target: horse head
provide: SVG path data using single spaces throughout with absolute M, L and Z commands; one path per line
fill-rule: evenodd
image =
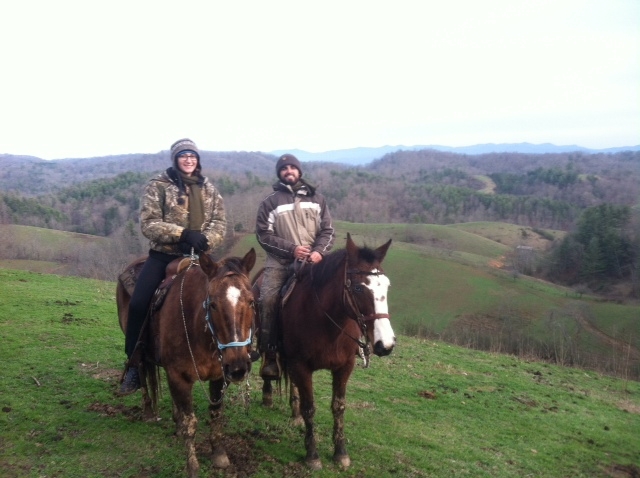
M 391 240 L 375 249 L 359 248 L 352 240 L 350 234 L 347 235 L 346 285 L 345 283 L 348 298 L 366 326 L 367 339 L 373 346 L 373 353 L 379 356 L 385 356 L 390 354 L 395 346 L 396 340 L 390 321 L 388 302 L 388 289 L 390 285 L 390 281 L 382 269 L 381 265 L 391 244 Z
M 255 312 L 254 301 L 249 274 L 256 262 L 256 251 L 252 248 L 243 258 L 237 257 L 228 257 L 216 263 L 205 255 L 201 256 L 200 261 L 202 269 L 207 275 L 209 279 L 208 287 L 207 314 L 210 318 L 209 322 L 216 341 L 225 379 L 230 382 L 239 382 L 247 377 L 251 369 L 250 349 L 252 338 L 252 328 Z

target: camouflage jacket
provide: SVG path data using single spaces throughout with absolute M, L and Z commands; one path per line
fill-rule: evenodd
M 183 231 L 189 224 L 188 199 L 187 194 L 180 195 L 178 185 L 169 174 L 170 169 L 151 179 L 145 187 L 140 213 L 141 230 L 144 236 L 149 239 L 151 249 L 160 252 L 179 255 L 183 254 L 178 249 L 177 244 Z M 211 251 L 222 244 L 226 230 L 226 221 L 223 200 L 215 186 L 205 177 L 201 188 L 203 197 L 205 219 L 202 226 L 201 231 L 207 238 Z M 178 204 L 179 197 L 183 200 L 183 204 Z

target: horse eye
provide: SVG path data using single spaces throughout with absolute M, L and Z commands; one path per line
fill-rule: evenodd
M 216 304 L 212 302 L 211 304 L 210 302 L 210 305 L 211 309 L 216 310 L 217 308 Z
M 359 293 L 363 291 L 363 287 L 360 285 L 355 285 L 354 288 L 354 292 L 355 292 Z

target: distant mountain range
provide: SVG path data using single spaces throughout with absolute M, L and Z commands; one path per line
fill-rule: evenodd
M 459 147 L 452 147 L 437 145 L 394 146 L 370 147 L 363 147 L 314 153 L 296 149 L 271 151 L 268 153 L 277 156 L 286 153 L 294 154 L 300 161 L 322 161 L 343 163 L 353 165 L 360 165 L 369 163 L 387 154 L 402 150 L 407 151 L 431 149 L 461 154 L 476 155 L 492 153 L 518 153 L 537 154 L 579 152 L 588 154 L 603 153 L 615 153 L 625 151 L 640 151 L 640 145 L 632 146 L 601 149 L 591 149 L 575 145 L 558 146 L 550 143 L 539 144 L 523 143 L 499 144 L 490 143 Z
M 325 162 L 340 163 L 355 166 L 364 165 L 381 158 L 385 155 L 399 151 L 413 151 L 429 149 L 463 155 L 476 155 L 496 153 L 508 153 L 541 154 L 579 152 L 586 154 L 607 153 L 617 153 L 625 151 L 640 151 L 640 145 L 632 146 L 601 149 L 592 149 L 574 145 L 559 146 L 549 143 L 538 144 L 524 143 L 489 143 L 460 147 L 453 147 L 438 145 L 422 145 L 406 146 L 402 145 L 375 147 L 362 147 L 313 153 L 299 149 L 283 150 L 277 150 L 265 152 L 252 152 L 240 151 L 232 152 L 267 158 L 272 155 L 276 158 L 285 153 L 294 154 L 300 160 L 304 162 Z M 161 158 L 168 157 L 169 151 L 164 151 L 157 153 L 135 153 L 86 158 L 62 158 L 51 161 L 78 161 L 101 158 L 113 162 L 118 162 L 126 158 L 130 160 L 139 160 L 143 158 Z M 16 161 L 24 163 L 30 163 L 51 162 L 37 157 L 25 155 L 4 154 L 0 153 L 0 157 L 7 167 L 6 161 Z M 219 151 L 201 151 L 205 156 L 225 154 L 229 152 Z

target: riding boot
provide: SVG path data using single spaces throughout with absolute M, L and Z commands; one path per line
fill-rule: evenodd
M 140 375 L 137 367 L 133 366 L 129 366 L 126 371 L 119 390 L 117 393 L 120 396 L 125 396 L 135 392 L 136 391 L 141 388 Z
M 270 335 L 270 331 L 264 329 L 261 331 L 260 342 L 260 347 L 262 358 L 262 362 L 260 370 L 260 375 L 263 379 L 270 380 L 279 380 L 281 376 L 281 368 L 279 356 L 276 346 L 271 345 Z
M 275 348 L 264 351 L 262 355 L 262 364 L 260 370 L 260 375 L 263 379 L 274 380 L 279 380 L 281 377 L 281 367 L 280 363 L 279 354 Z

